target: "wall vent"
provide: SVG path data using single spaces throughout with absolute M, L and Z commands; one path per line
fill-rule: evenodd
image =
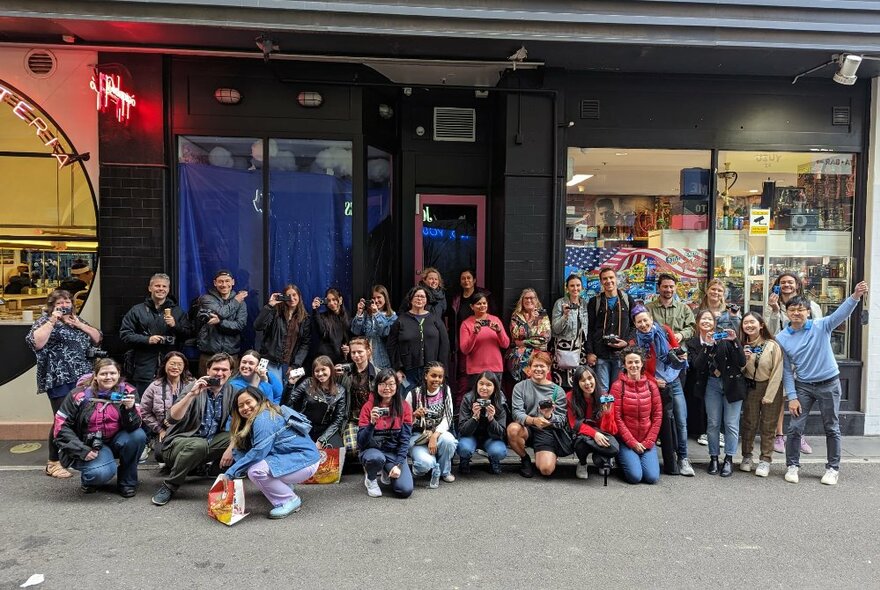
M 57 61 L 55 55 L 50 51 L 43 49 L 35 49 L 28 52 L 25 58 L 25 69 L 32 77 L 42 79 L 47 78 L 53 75 L 57 66 Z
M 476 138 L 475 130 L 476 122 L 475 108 L 435 107 L 433 121 L 433 141 L 464 142 L 475 142 Z
M 591 119 L 596 120 L 600 119 L 600 101 L 596 99 L 586 99 L 581 101 L 580 106 L 580 119 Z
M 851 122 L 851 110 L 849 106 L 834 106 L 832 109 L 832 126 L 850 126 Z

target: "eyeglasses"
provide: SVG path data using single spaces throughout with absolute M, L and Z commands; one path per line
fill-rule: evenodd
M 171 368 L 184 368 L 186 364 L 182 363 L 174 362 L 172 363 L 167 363 L 166 367 Z
M 527 296 L 522 298 L 524 300 L 534 300 L 537 298 L 533 296 Z
M 385 389 L 392 389 L 396 387 L 396 382 L 383 382 L 378 384 L 378 387 Z

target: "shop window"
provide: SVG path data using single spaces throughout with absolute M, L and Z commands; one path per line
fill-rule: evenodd
M 856 155 L 821 152 L 767 152 L 721 151 L 719 159 L 714 275 L 724 280 L 728 288 L 728 298 L 738 304 L 768 316 L 773 313 L 768 300 L 781 273 L 793 273 L 800 279 L 805 293 L 816 303 L 824 316 L 831 312 L 852 292 L 852 233 L 856 175 Z M 850 344 L 850 319 L 832 333 L 832 348 L 838 357 L 848 357 Z
M 663 272 L 678 277 L 678 298 L 694 306 L 700 301 L 708 272 L 708 223 L 710 151 L 570 148 L 568 153 L 568 176 L 566 202 L 566 223 L 565 276 L 572 274 L 584 277 L 584 297 L 591 297 L 601 291 L 598 274 L 600 267 L 609 266 L 618 270 L 619 286 L 634 298 L 649 301 L 656 296 L 656 279 Z
M 392 292 L 392 285 L 395 238 L 392 223 L 392 154 L 368 145 L 366 169 L 367 183 L 367 228 L 370 271 L 369 275 L 371 284 L 382 284 Z

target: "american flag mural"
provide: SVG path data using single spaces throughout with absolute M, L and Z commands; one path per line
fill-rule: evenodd
M 708 249 L 670 248 L 629 248 L 623 247 L 601 248 L 566 246 L 566 274 L 574 273 L 591 273 L 603 266 L 609 266 L 619 271 L 628 269 L 640 263 L 646 263 L 649 258 L 654 260 L 657 274 L 666 272 L 685 279 L 704 281 L 708 275 Z

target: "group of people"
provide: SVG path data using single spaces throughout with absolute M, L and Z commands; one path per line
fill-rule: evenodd
M 439 271 L 426 268 L 421 283 L 409 290 L 398 313 L 392 309 L 387 288 L 377 284 L 349 317 L 341 293 L 332 288 L 313 300 L 307 314 L 300 289 L 292 284 L 271 295 L 255 321 L 260 350 L 239 350 L 248 315 L 229 271 L 217 271 L 212 288 L 186 313 L 170 296 L 170 279 L 162 273 L 150 278 L 147 298 L 124 315 L 119 337 L 130 347 L 122 365 L 109 358 L 90 359 L 103 335 L 74 313 L 70 293 L 56 289 L 26 338 L 36 355 L 38 390 L 47 393 L 56 417 L 49 436 L 48 476 L 67 478 L 79 470 L 84 494 L 116 478 L 119 494 L 131 498 L 137 491 L 137 462 L 151 452 L 164 467 L 164 480 L 151 502 L 165 506 L 190 475 L 211 468 L 227 477 L 248 476 L 273 505 L 269 517 L 279 519 L 299 509 L 301 501 L 291 488 L 315 474 L 324 448 L 343 448 L 361 461 L 368 496 L 381 497 L 383 485 L 399 498 L 411 496 L 416 477 L 426 477 L 430 490 L 454 481 L 453 458 L 458 455 L 458 476 L 470 474 L 472 456 L 481 449 L 488 457 L 488 472 L 498 474 L 509 447 L 520 459 L 521 476 L 552 475 L 561 456 L 577 456 L 576 478 L 588 478 L 588 458 L 605 476 L 617 465 L 628 483 L 655 483 L 663 472 L 694 476 L 688 456 L 688 433 L 706 435 L 710 457 L 707 473 L 730 477 L 741 440 L 740 470 L 767 477 L 785 398 L 791 415 L 786 446 L 787 481 L 796 483 L 806 415 L 818 403 L 826 430 L 828 460 L 822 483 L 837 484 L 840 454 L 838 369 L 830 344 L 830 332 L 852 313 L 868 287 L 863 283 L 826 319 L 804 295 L 797 276 L 785 274 L 777 279 L 768 319 L 725 303 L 723 282 L 712 280 L 696 313 L 675 296 L 676 277 L 660 275 L 657 297 L 646 305 L 618 289 L 615 270 L 600 268 L 601 293 L 585 299 L 580 277 L 567 278 L 564 295 L 546 312 L 534 289 L 525 289 L 518 298 L 507 329 L 490 310 L 490 293 L 476 286 L 473 271 L 463 271 L 457 295 L 447 298 Z M 188 358 L 179 350 L 186 338 L 195 338 L 199 352 L 199 378 L 190 374 Z M 759 460 L 754 462 L 754 438 L 761 435 Z M 514 383 L 508 399 L 503 383 Z

